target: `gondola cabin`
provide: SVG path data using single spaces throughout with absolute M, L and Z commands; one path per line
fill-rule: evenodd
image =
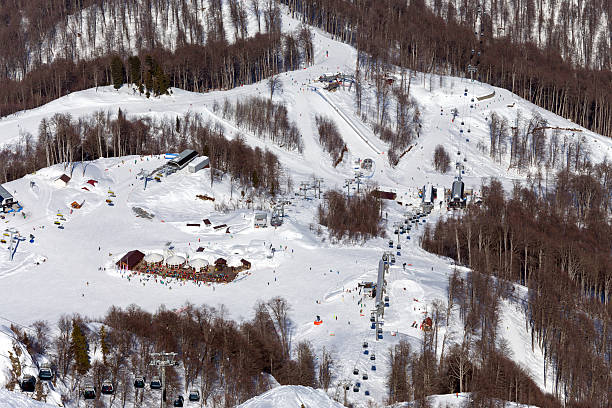
M 114 392 L 114 387 L 111 381 L 109 380 L 105 380 L 102 385 L 101 389 L 101 393 L 105 395 L 112 395 Z
M 34 392 L 36 384 L 36 380 L 33 376 L 29 375 L 26 375 L 22 380 L 20 383 L 20 387 L 23 392 Z
M 193 390 L 190 391 L 189 397 L 189 401 L 194 402 L 196 402 L 200 400 L 200 394 L 198 390 L 193 389 Z
M 162 386 L 161 381 L 159 378 L 160 377 L 153 377 L 150 383 L 150 388 L 153 389 L 161 389 Z
M 183 396 L 179 396 L 174 400 L 173 405 L 175 407 L 183 407 L 184 400 Z
M 145 378 L 141 376 L 137 376 L 139 377 L 135 377 L 134 383 L 134 387 L 138 389 L 143 389 L 145 386 Z
M 96 392 L 95 387 L 89 385 L 85 387 L 83 391 L 83 398 L 86 400 L 92 400 L 96 398 Z
M 38 376 L 40 380 L 47 381 L 52 380 L 53 378 L 53 373 L 51 369 L 48 365 L 43 365 L 39 370 Z

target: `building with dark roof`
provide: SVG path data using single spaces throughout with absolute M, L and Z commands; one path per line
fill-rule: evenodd
M 169 161 L 167 165 L 174 167 L 178 169 L 182 169 L 195 158 L 199 155 L 195 150 L 187 149 L 182 152 L 175 158 Z
M 141 262 L 145 256 L 145 254 L 137 250 L 132 250 L 125 254 L 116 264 L 120 268 L 129 270 L 133 268 Z
M 0 208 L 4 211 L 5 211 L 11 208 L 16 202 L 13 197 L 4 187 L 0 186 Z

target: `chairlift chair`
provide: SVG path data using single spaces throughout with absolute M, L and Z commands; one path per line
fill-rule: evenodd
M 32 376 L 31 375 L 27 375 L 26 374 L 20 383 L 20 387 L 23 392 L 34 392 L 35 390 L 36 383 L 36 379 Z
M 200 394 L 198 390 L 196 390 L 194 389 L 190 391 L 189 397 L 189 401 L 196 402 L 200 400 Z
M 96 391 L 94 386 L 90 385 L 86 385 L 83 391 L 83 398 L 86 400 L 90 400 L 95 399 L 96 395 Z
M 114 387 L 111 381 L 109 380 L 105 380 L 102 384 L 101 389 L 101 393 L 105 395 L 112 395 L 114 392 Z

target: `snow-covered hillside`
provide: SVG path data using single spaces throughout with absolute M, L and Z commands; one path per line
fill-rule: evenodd
M 25 395 L 20 395 L 20 394 L 8 391 L 0 387 L 0 408 L 46 408 L 57 407 L 57 405 L 50 404 L 34 400 Z
M 386 310 L 383 339 L 377 340 L 368 318 L 374 300 L 363 296 L 356 285 L 363 281 L 375 281 L 378 261 L 388 246 L 388 239 L 376 238 L 363 244 L 331 243 L 312 228 L 321 199 L 287 194 L 286 218 L 282 227 L 257 229 L 253 226 L 254 209 L 237 202 L 228 177 L 211 185 L 209 168 L 193 174 L 185 169 L 145 186 L 136 174 L 154 171 L 166 162 L 163 156 L 131 156 L 96 160 L 71 167 L 51 166 L 4 185 L 23 204 L 23 211 L 0 220 L 1 227 L 17 229 L 23 238 L 34 237 L 20 242 L 13 260 L 8 259 L 8 244 L 0 244 L 0 316 L 25 325 L 42 318 L 54 323 L 60 315 L 78 312 L 91 317 L 102 316 L 112 304 L 121 307 L 136 304 L 153 311 L 161 305 L 174 309 L 187 303 L 225 305 L 228 315 L 239 320 L 252 317 L 255 302 L 283 295 L 291 305 L 291 319 L 295 322 L 294 341 L 309 340 L 318 350 L 324 346 L 335 353 L 337 380 L 358 380 L 352 370 L 370 374 L 358 392 L 349 391 L 349 401 L 362 406 L 385 399 L 389 347 L 405 339 L 417 350 L 423 333 L 412 325 L 431 313 L 432 301 L 445 299 L 448 273 L 454 268 L 450 261 L 425 252 L 418 243 L 423 224 L 402 240 L 402 250 L 388 277 L 390 304 Z M 191 111 L 223 126 L 229 136 L 241 133 L 249 145 L 270 148 L 297 184 L 311 180 L 312 175 L 324 178 L 324 189 L 341 188 L 346 180 L 354 177 L 354 160 L 372 158 L 376 169 L 367 181 L 397 191 L 398 200 L 388 202 L 385 211 L 387 235 L 393 235 L 393 224 L 419 208 L 418 189 L 427 182 L 449 188 L 454 176 L 433 171 L 432 158 L 435 147 L 442 143 L 455 157 L 459 151 L 467 186 L 477 190 L 483 180 L 497 176 L 508 187 L 527 176 L 491 159 L 481 148 L 488 145 L 488 118 L 492 111 L 513 121 L 519 111 L 527 118 L 535 110 L 548 121 L 549 126 L 561 128 L 562 136 L 574 141 L 584 137 L 593 161 L 601 161 L 612 152 L 612 142 L 548 112 L 504 90 L 458 78 L 431 76 L 414 73 L 410 92 L 422 109 L 423 127 L 415 144 L 395 168 L 390 166 L 386 157 L 387 147 L 355 113 L 354 94 L 346 88 L 329 94 L 314 79 L 326 72 L 354 72 L 356 50 L 315 31 L 315 64 L 305 69 L 280 75 L 285 89 L 273 98 L 287 104 L 290 118 L 298 124 L 304 140 L 304 154 L 289 152 L 244 132 L 215 112 L 215 103 L 251 96 L 267 97 L 266 84 L 260 83 L 231 90 L 199 94 L 174 89 L 172 95 L 148 99 L 133 94 L 127 86 L 118 91 L 108 87 L 76 92 L 41 107 L 0 119 L 0 144 L 16 143 L 24 132 L 36 135 L 40 121 L 57 113 L 69 113 L 75 118 L 101 110 L 128 112 L 127 116 L 172 117 Z M 164 253 L 171 245 L 175 254 L 193 258 L 198 247 L 205 247 L 200 255 L 210 262 L 224 256 L 232 266 L 244 258 L 252 262 L 252 269 L 230 284 L 202 285 L 172 280 L 162 283 L 116 270 L 115 262 L 129 250 Z M 528 369 L 541 389 L 550 389 L 551 381 L 544 382 L 541 350 L 532 351 L 522 315 L 512 303 L 504 304 L 500 335 L 507 340 L 514 358 Z M 349 151 L 344 161 L 336 168 L 317 140 L 315 115 L 328 115 L 337 125 Z M 285 400 L 327 404 L 320 391 L 310 392 L 298 387 L 282 387 L 243 405 L 250 408 Z M 201 223 L 206 217 L 215 225 L 226 224 L 230 229 L 194 228 L 186 223 Z M 426 222 L 434 222 L 448 212 L 437 204 Z M 64 172 L 72 177 L 66 187 L 59 187 L 53 181 Z M 296 29 L 300 22 L 283 15 L 284 30 Z M 214 205 L 237 203 L 237 210 L 218 212 Z M 373 104 L 373 89 L 367 90 L 363 99 L 366 109 Z M 461 322 L 453 321 L 440 332 L 458 332 Z M 136 217 L 135 207 L 155 215 L 151 220 Z M 376 355 L 376 370 L 361 344 L 369 342 L 369 352 Z M 338 399 L 342 392 L 338 383 L 328 392 Z M 197 194 L 215 197 L 215 204 L 197 199 Z M 269 202 L 262 200 L 253 206 L 269 209 Z M 84 203 L 81 209 L 71 209 L 71 202 Z M 322 326 L 312 324 L 317 315 L 323 320 Z M 0 371 L 6 367 L 6 359 L 0 359 Z M 453 120 L 452 109 L 456 108 L 459 116 Z M 111 195 L 114 206 L 106 205 Z
M 341 408 L 343 405 L 329 398 L 324 392 L 307 387 L 301 386 L 280 386 L 251 399 L 236 408 L 265 408 L 288 407 L 327 408 Z

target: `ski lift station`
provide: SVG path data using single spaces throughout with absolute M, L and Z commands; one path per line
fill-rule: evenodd
M 437 190 L 431 183 L 427 183 L 423 188 L 422 201 L 423 207 L 432 206 L 435 202 L 437 194 Z
M 0 185 L 0 203 L 2 211 L 3 212 L 7 212 L 12 209 L 15 204 L 17 204 L 17 202 L 14 198 L 5 188 Z
M 198 156 L 189 163 L 187 167 L 189 172 L 191 173 L 195 173 L 204 168 L 209 167 L 209 158 L 206 156 Z
M 195 150 L 187 149 L 182 152 L 176 157 L 172 159 L 168 162 L 168 166 L 172 167 L 177 170 L 183 169 L 193 160 L 199 155 Z
M 254 223 L 254 227 L 257 228 L 263 228 L 267 227 L 267 213 L 263 212 L 259 212 L 255 214 Z

